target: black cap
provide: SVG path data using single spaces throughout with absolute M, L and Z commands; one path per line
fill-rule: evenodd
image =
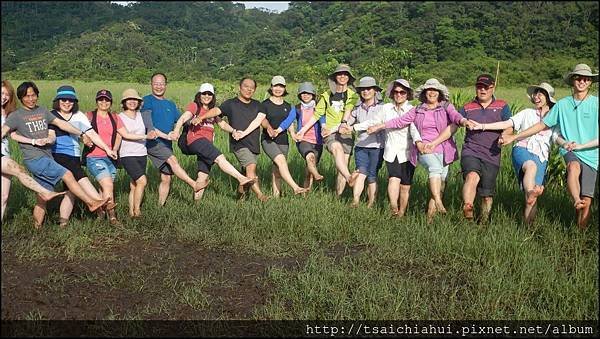
M 477 77 L 476 85 L 481 84 L 485 85 L 486 86 L 494 85 L 495 84 L 495 80 L 491 75 L 487 74 L 482 74 Z
M 96 95 L 96 101 L 101 98 L 103 98 L 103 97 L 108 99 L 112 102 L 113 101 L 112 97 L 112 93 L 109 90 L 103 89 L 99 91 L 98 91 Z

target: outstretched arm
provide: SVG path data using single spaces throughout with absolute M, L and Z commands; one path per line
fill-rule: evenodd
M 239 138 L 238 140 L 246 136 L 259 127 L 266 116 L 263 112 L 259 112 L 256 117 L 249 125 L 245 130 L 240 132 Z
M 533 125 L 527 129 L 516 134 L 508 135 L 502 135 L 499 141 L 499 145 L 507 145 L 512 143 L 512 142 L 521 140 L 538 133 L 539 132 L 548 128 L 543 122 L 538 122 L 537 124 Z

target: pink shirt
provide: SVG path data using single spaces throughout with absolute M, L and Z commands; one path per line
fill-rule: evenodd
M 423 142 L 428 142 L 432 141 L 437 138 L 440 133 L 437 129 L 436 122 L 434 114 L 432 109 L 431 111 L 427 110 L 425 112 L 422 126 L 422 130 L 420 131 L 421 137 Z M 443 149 L 440 143 L 434 148 L 433 153 L 443 153 Z
M 113 147 L 112 141 L 113 127 L 109 116 L 103 117 L 101 115 L 97 114 L 96 124 L 98 129 L 97 133 L 104 142 L 112 149 Z M 108 157 L 107 153 L 100 147 L 94 147 L 92 152 L 88 153 L 87 157 Z M 112 115 L 116 123 L 117 129 L 118 129 L 124 126 L 120 118 L 114 113 L 108 113 Z M 93 116 L 91 111 L 87 113 L 87 118 L 91 121 Z
M 312 144 L 317 144 L 317 142 L 316 133 L 314 125 L 304 134 L 304 136 L 302 140 L 308 142 Z M 314 107 L 312 108 L 302 108 L 301 106 L 302 116 L 302 121 L 309 121 L 312 117 L 314 114 Z

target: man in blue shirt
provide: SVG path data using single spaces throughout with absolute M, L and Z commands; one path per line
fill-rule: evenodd
M 159 205 L 164 206 L 170 190 L 171 176 L 174 174 L 185 182 L 197 191 L 205 187 L 209 182 L 197 183 L 192 179 L 188 175 L 179 164 L 173 153 L 172 141 L 168 135 L 173 129 L 179 117 L 180 113 L 174 102 L 165 98 L 167 79 L 163 73 L 155 73 L 151 78 L 151 86 L 152 94 L 143 97 L 143 104 L 141 111 L 150 113 L 152 124 L 159 137 L 154 140 L 148 140 L 147 143 L 148 156 L 155 167 L 160 171 L 161 179 L 158 190 L 159 200 Z

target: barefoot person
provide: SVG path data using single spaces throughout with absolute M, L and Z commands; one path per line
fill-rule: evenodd
M 198 118 L 200 122 L 222 114 L 227 118 L 229 125 L 233 128 L 229 139 L 230 143 L 230 149 L 238 160 L 243 168 L 246 177 L 256 180 L 251 188 L 259 200 L 263 202 L 267 201 L 268 197 L 261 192 L 259 182 L 256 170 L 258 158 L 260 151 L 260 132 L 258 128 L 265 117 L 265 109 L 262 103 L 252 98 L 256 90 L 256 84 L 255 80 L 245 77 L 239 83 L 239 93 L 236 98 L 228 99 L 219 106 L 211 109 L 203 116 Z M 245 199 L 247 188 L 243 185 L 239 185 L 238 190 L 241 199 Z
M 71 192 L 85 203 L 90 211 L 94 212 L 106 204 L 109 199 L 95 200 L 89 196 L 77 181 L 71 172 L 60 165 L 52 158 L 50 146 L 46 144 L 49 133 L 48 124 L 56 125 L 61 129 L 76 135 L 84 134 L 64 120 L 58 119 L 46 109 L 37 105 L 39 90 L 33 82 L 23 82 L 17 89 L 17 95 L 23 106 L 8 116 L 2 128 L 2 139 L 11 131 L 16 131 L 22 136 L 29 140 L 30 144 L 18 143 L 23 154 L 23 161 L 28 170 L 32 173 L 34 179 L 48 190 L 54 190 L 54 186 L 62 179 Z M 46 201 L 39 196 L 33 210 L 34 227 L 38 228 L 42 226 L 45 214 Z M 107 153 L 113 158 L 117 156 L 112 150 L 108 149 Z M 44 145 L 39 145 L 40 139 Z
M 222 171 L 228 174 L 238 180 L 240 186 L 248 188 L 254 184 L 254 180 L 244 176 L 238 171 L 214 145 L 214 125 L 218 124 L 220 128 L 229 133 L 233 132 L 233 128 L 218 117 L 200 120 L 211 108 L 215 107 L 216 99 L 215 91 L 213 85 L 209 83 L 203 83 L 196 94 L 193 102 L 188 104 L 185 111 L 179 118 L 172 132 L 172 139 L 178 139 L 181 133 L 181 129 L 184 124 L 191 121 L 191 126 L 188 127 L 186 138 L 186 142 L 188 150 L 197 156 L 197 167 L 198 171 L 197 182 L 202 183 L 207 182 L 212 165 L 216 163 Z M 203 189 L 195 193 L 194 200 L 200 200 L 205 190 Z
M 283 99 L 287 95 L 286 86 L 286 82 L 283 76 L 278 75 L 272 78 L 269 90 L 270 97 L 262 102 L 266 115 L 262 123 L 263 130 L 261 136 L 261 143 L 263 150 L 272 161 L 274 166 L 272 166 L 272 187 L 273 197 L 279 197 L 281 194 L 281 178 L 293 189 L 294 194 L 306 193 L 307 189 L 299 186 L 293 179 L 288 167 L 286 158 L 289 150 L 289 144 L 287 130 L 288 125 L 284 128 L 280 127 L 285 120 L 292 120 L 294 113 L 290 104 Z
M 358 207 L 365 184 L 365 179 L 367 182 L 367 207 L 371 208 L 374 204 L 377 192 L 377 180 L 378 172 L 382 165 L 385 141 L 385 133 L 382 131 L 370 134 L 366 132 L 367 128 L 380 116 L 383 106 L 377 99 L 377 94 L 382 91 L 373 77 L 366 76 L 360 79 L 356 88 L 360 96 L 360 103 L 351 112 L 347 119 L 347 124 L 343 124 L 339 131 L 344 134 L 351 134 L 353 130 L 357 132 L 357 138 L 355 148 L 355 165 L 359 173 L 353 188 L 353 199 L 350 207 Z
M 4 220 L 11 184 L 11 177 L 15 176 L 24 186 L 37 193 L 40 198 L 46 202 L 58 196 L 64 195 L 67 192 L 54 192 L 47 189 L 42 186 L 31 177 L 28 174 L 22 166 L 18 165 L 15 161 L 10 158 L 9 145 L 7 138 L 2 138 L 1 151 L 2 190 L 1 215 L 2 220 Z M 16 98 L 13 87 L 7 80 L 2 80 L 2 113 L 1 118 L 3 127 L 6 118 L 9 114 L 16 110 Z M 13 132 L 16 141 L 20 138 L 26 139 Z
M 549 156 L 552 131 L 547 129 L 522 140 L 515 144 L 512 150 L 512 161 L 520 187 L 525 193 L 524 219 L 526 223 L 532 223 L 535 217 L 538 196 L 542 194 L 544 187 L 544 179 Z M 534 109 L 530 108 L 522 110 L 508 120 L 492 123 L 476 123 L 472 130 L 503 130 L 511 127 L 518 132 L 523 131 L 541 121 L 547 114 L 556 102 L 554 98 L 554 89 L 550 84 L 543 82 L 539 85 L 527 87 L 527 92 L 531 101 L 535 105 Z
M 577 224 L 581 229 L 586 229 L 589 221 L 591 205 L 597 184 L 598 158 L 598 149 L 597 145 L 598 133 L 598 98 L 590 93 L 591 84 L 598 81 L 598 74 L 592 73 L 591 68 L 585 64 L 578 64 L 565 76 L 564 80 L 572 89 L 572 95 L 559 100 L 542 120 L 529 128 L 517 134 L 505 136 L 501 143 L 508 144 L 534 135 L 543 130 L 557 126 L 567 143 L 586 144 L 591 147 L 570 150 L 563 148 L 559 150 L 564 159 L 567 165 L 567 186 L 576 210 Z
M 297 149 L 306 162 L 304 188 L 311 189 L 314 181 L 321 181 L 325 178 L 318 172 L 317 165 L 321 157 L 323 149 L 323 139 L 321 133 L 322 124 L 326 121 L 324 116 L 305 132 L 302 138 L 298 138 L 297 133 L 292 133 L 292 136 L 296 142 Z M 312 82 L 304 82 L 299 85 L 298 92 L 298 98 L 301 102 L 293 108 L 295 114 L 294 118 L 296 127 L 291 129 L 297 132 L 303 128 L 305 122 L 309 121 L 314 115 L 316 103 L 316 91 Z M 280 127 L 285 127 L 285 121 Z
M 348 168 L 349 161 L 354 143 L 352 135 L 338 133 L 338 130 L 341 125 L 347 125 L 347 121 L 344 120 L 344 115 L 349 114 L 359 100 L 357 93 L 350 87 L 356 78 L 351 74 L 349 65 L 344 64 L 340 64 L 328 78 L 329 90 L 323 93 L 317 103 L 314 116 L 308 121 L 297 134 L 297 138 L 302 138 L 307 131 L 324 115 L 326 118 L 326 124 L 322 128 L 323 141 L 327 148 L 334 158 L 335 163 L 338 174 L 336 184 L 336 195 L 341 197 L 347 182 L 350 187 L 354 186 L 354 182 L 358 176 L 358 171 L 351 173 Z

